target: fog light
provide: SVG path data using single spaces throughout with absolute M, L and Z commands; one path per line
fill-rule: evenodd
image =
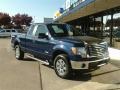
M 83 63 L 81 67 L 84 68 L 86 67 L 86 64 Z

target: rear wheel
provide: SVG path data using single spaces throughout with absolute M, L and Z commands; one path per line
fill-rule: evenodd
M 71 70 L 70 63 L 68 61 L 67 55 L 63 54 L 61 54 L 57 56 L 56 57 L 54 61 L 54 68 L 57 75 L 62 78 L 69 78 L 70 74 L 71 74 Z
M 16 59 L 21 60 L 23 60 L 24 56 L 24 52 L 20 49 L 19 45 L 16 45 L 15 48 L 15 55 Z

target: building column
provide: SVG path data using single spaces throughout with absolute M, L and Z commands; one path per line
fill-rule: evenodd
M 112 45 L 113 41 L 113 34 L 112 36 L 113 32 L 113 13 L 112 11 L 111 18 L 111 22 L 110 35 L 110 46 L 113 46 L 113 43 Z
M 103 33 L 104 26 L 103 22 L 104 24 L 103 20 L 103 16 L 101 16 L 101 21 L 102 23 L 101 28 L 102 32 L 101 37 L 103 40 L 103 35 L 104 31 Z
M 93 24 L 94 32 L 94 36 L 96 36 L 96 32 L 95 29 L 96 25 L 95 21 L 95 17 L 93 17 Z

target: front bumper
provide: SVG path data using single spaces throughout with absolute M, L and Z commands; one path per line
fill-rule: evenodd
M 92 61 L 72 61 L 71 59 L 71 65 L 72 69 L 84 69 L 82 70 L 89 69 L 93 69 L 98 68 L 107 64 L 110 59 L 109 57 L 105 58 Z

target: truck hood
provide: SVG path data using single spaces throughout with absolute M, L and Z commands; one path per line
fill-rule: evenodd
M 85 42 L 89 44 L 98 43 L 102 42 L 102 40 L 100 39 L 88 36 L 71 36 L 69 37 L 60 37 L 54 38 L 57 40 L 70 43 L 84 43 Z

